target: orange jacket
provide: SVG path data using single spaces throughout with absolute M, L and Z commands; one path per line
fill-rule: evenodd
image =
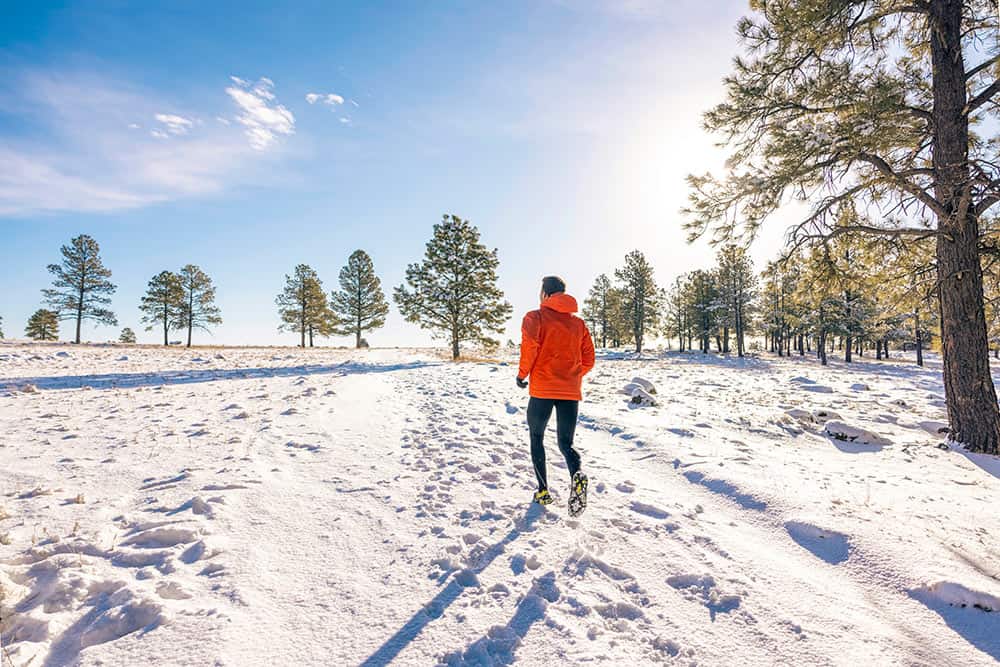
M 573 297 L 563 293 L 557 293 L 545 298 L 540 309 L 526 313 L 522 325 L 522 340 L 518 378 L 530 378 L 529 393 L 531 397 L 554 399 L 581 400 L 582 377 L 595 365 L 594 346 L 589 332 L 583 320 L 573 314 L 578 310 L 577 302 Z

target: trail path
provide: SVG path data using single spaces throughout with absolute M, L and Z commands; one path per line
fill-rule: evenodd
M 523 414 L 527 395 L 515 388 L 508 365 L 447 363 L 402 352 L 373 353 L 362 362 L 341 356 L 264 358 L 256 351 L 161 373 L 171 359 L 96 360 L 81 350 L 77 360 L 55 357 L 12 365 L 0 414 L 0 465 L 12 472 L 2 485 L 0 584 L 8 592 L 1 635 L 17 667 L 37 655 L 36 664 L 316 664 L 403 665 L 602 664 L 990 665 L 1000 660 L 1000 616 L 956 603 L 996 600 L 1000 552 L 994 504 L 1000 481 L 981 460 L 939 450 L 928 431 L 941 409 L 934 371 L 826 370 L 793 361 L 707 363 L 684 357 L 645 362 L 604 358 L 588 384 L 577 439 L 591 483 L 591 506 L 577 521 L 566 517 L 567 475 L 551 433 L 548 459 L 556 504 L 544 510 L 528 503 L 534 485 Z M 877 448 L 833 440 L 786 411 L 835 411 L 843 420 L 885 433 L 891 445 Z M 657 382 L 661 406 L 634 410 L 614 391 L 638 372 Z M 50 378 L 35 393 L 12 389 L 18 378 Z M 871 390 L 848 389 L 866 376 Z

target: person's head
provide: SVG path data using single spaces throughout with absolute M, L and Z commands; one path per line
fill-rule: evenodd
M 565 292 L 566 286 L 564 280 L 557 276 L 547 276 L 542 279 L 542 284 L 540 296 L 540 300 L 544 301 L 548 297 L 558 293 Z

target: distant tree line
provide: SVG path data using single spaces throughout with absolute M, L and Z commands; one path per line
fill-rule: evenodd
M 407 267 L 405 282 L 394 289 L 394 299 L 403 317 L 449 342 L 454 359 L 459 356 L 461 344 L 470 342 L 489 347 L 500 345 L 490 334 L 501 333 L 513 309 L 497 285 L 498 252 L 481 244 L 478 228 L 456 215 L 445 215 L 427 244 L 423 261 Z M 367 347 L 366 334 L 384 327 L 389 307 L 371 257 L 360 248 L 349 256 L 338 277 L 338 288 L 327 294 L 316 270 L 304 263 L 285 276 L 285 286 L 276 298 L 280 323 L 277 329 L 299 334 L 299 346 L 313 346 L 318 337 L 352 336 L 356 347 Z M 34 340 L 57 340 L 60 320 L 75 322 L 74 343 L 80 343 L 83 322 L 88 321 L 116 327 L 119 320 L 109 307 L 117 286 L 111 282 L 111 271 L 103 265 L 97 240 L 82 234 L 61 248 L 62 262 L 48 266 L 54 285 L 42 291 L 46 307 L 30 316 L 25 335 Z M 164 270 L 151 277 L 138 307 L 146 330 L 162 332 L 163 345 L 171 345 L 170 332 L 186 332 L 186 346 L 191 347 L 194 330 L 208 331 L 222 322 L 213 281 L 200 267 L 189 263 L 177 271 Z M 126 326 L 119 335 L 119 343 L 135 343 L 135 331 Z
M 635 250 L 626 255 L 623 265 L 614 271 L 615 283 L 605 274 L 598 275 L 586 298 L 581 315 L 588 324 L 594 338 L 603 347 L 616 347 L 633 344 L 638 352 L 642 351 L 644 343 L 651 334 L 655 334 L 661 319 L 664 297 L 663 290 L 657 285 L 652 266 L 641 251 Z

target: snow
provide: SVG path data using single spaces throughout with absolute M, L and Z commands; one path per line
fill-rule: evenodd
M 514 385 L 511 361 L 454 364 L 423 350 L 129 349 L 6 344 L 0 348 L 0 637 L 13 665 L 274 665 L 733 664 L 876 664 L 991 665 L 1000 659 L 1000 517 L 994 508 L 1000 489 L 999 459 L 939 446 L 946 436 L 940 368 L 932 354 L 924 370 L 900 361 L 821 365 L 809 358 L 722 358 L 716 355 L 603 353 L 586 381 L 577 438 L 593 494 L 586 514 L 572 521 L 565 513 L 568 479 L 551 433 L 548 457 L 555 504 L 543 509 L 528 503 L 534 486 L 523 409 L 528 396 Z M 618 391 L 640 378 L 656 387 L 657 404 L 635 409 Z

